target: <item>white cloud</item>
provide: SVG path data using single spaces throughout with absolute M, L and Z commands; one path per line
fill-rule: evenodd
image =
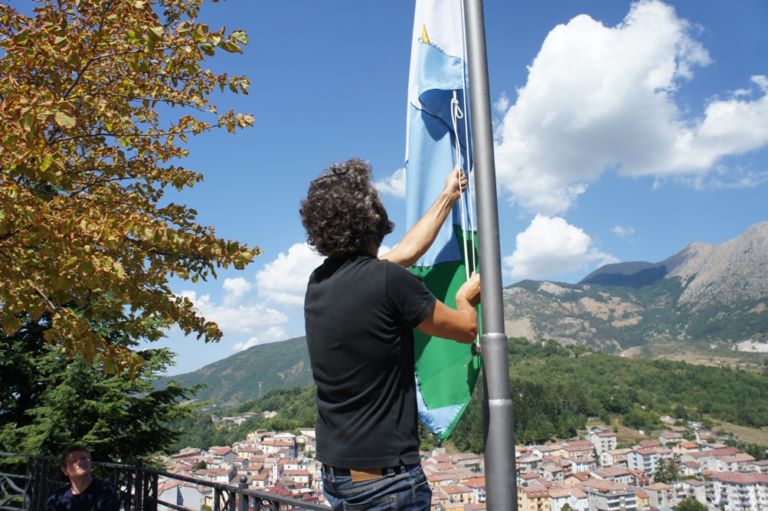
M 719 159 L 725 156 L 742 154 L 768 145 L 768 77 L 760 75 L 751 77 L 752 81 L 761 94 L 760 98 L 753 100 L 749 99 L 753 94 L 746 95 L 743 90 L 737 91 L 728 99 L 711 101 L 707 106 L 702 120 L 688 129 L 680 130 L 674 144 L 674 149 L 667 161 L 657 167 L 636 173 L 656 173 L 660 174 L 689 173 L 704 174 L 712 169 Z
M 729 94 L 728 98 L 709 101 L 701 119 L 686 119 L 675 103 L 675 92 L 681 83 L 693 77 L 693 68 L 711 63 L 706 49 L 692 37 L 692 25 L 677 16 L 673 8 L 656 0 L 644 0 L 633 4 L 623 23 L 610 28 L 586 15 L 580 15 L 550 31 L 530 68 L 527 82 L 518 92 L 516 103 L 509 109 L 497 131 L 496 164 L 500 184 L 522 207 L 547 215 L 562 214 L 606 169 L 616 169 L 626 175 L 681 176 L 708 174 L 722 157 L 754 150 L 768 144 L 768 78 L 761 76 L 751 78 L 758 97 L 742 89 Z
M 591 237 L 581 229 L 569 224 L 562 218 L 537 215 L 526 230 L 516 235 L 516 247 L 513 254 L 503 259 L 505 273 L 514 279 L 539 279 L 586 269 L 588 265 L 609 263 L 618 261 L 612 256 L 602 252 L 594 247 Z
M 256 274 L 256 282 L 251 282 L 241 277 L 225 279 L 222 285 L 222 297 L 219 304 L 208 294 L 200 294 L 191 290 L 184 290 L 179 294 L 190 300 L 198 312 L 208 320 L 216 322 L 227 339 L 238 334 L 250 334 L 251 338 L 237 345 L 241 347 L 264 342 L 270 342 L 284 338 L 285 333 L 280 325 L 288 323 L 288 316 L 278 307 L 271 306 L 270 302 L 280 305 L 302 305 L 308 277 L 312 270 L 322 262 L 323 258 L 304 244 L 295 244 L 289 248 L 288 253 L 280 253 L 274 261 L 267 263 L 261 271 Z M 258 289 L 258 297 L 251 291 Z
M 754 188 L 768 182 L 768 171 L 760 171 L 738 165 L 727 167 L 724 165 L 715 165 L 714 169 L 706 175 L 658 177 L 653 184 L 653 188 L 657 189 L 663 186 L 667 181 L 672 180 L 680 182 L 697 190 L 716 191 L 716 190 L 733 189 Z
M 223 302 L 231 304 L 241 300 L 239 299 L 253 288 L 253 284 L 241 277 L 224 279 L 223 287 L 225 293 Z
M 405 175 L 406 171 L 405 168 L 396 169 L 393 174 L 383 180 L 374 182 L 374 186 L 381 194 L 388 194 L 398 198 L 405 198 Z
M 250 338 L 246 342 L 237 343 L 232 346 L 232 351 L 241 351 L 257 345 L 270 343 L 284 340 L 286 335 L 283 329 L 278 326 L 271 326 L 264 333 Z
M 624 227 L 619 225 L 615 225 L 610 229 L 614 234 L 620 238 L 624 239 L 630 237 L 634 236 L 635 230 L 631 227 Z
M 730 171 L 724 176 L 713 175 L 704 180 L 698 180 L 694 186 L 698 189 L 712 190 L 725 189 L 748 188 L 754 188 L 768 182 L 768 171 L 754 171 L 737 168 L 735 171 Z
M 196 310 L 208 320 L 216 322 L 225 335 L 230 335 L 236 333 L 252 333 L 268 327 L 285 323 L 287 319 L 284 313 L 260 303 L 250 303 L 244 304 L 229 302 L 218 304 L 213 302 L 208 294 L 198 296 L 195 291 L 186 290 L 180 293 L 192 302 Z
M 257 273 L 256 280 L 260 296 L 271 301 L 288 305 L 303 305 L 306 288 L 309 276 L 314 269 L 322 263 L 323 257 L 313 250 L 305 243 L 291 245 L 287 253 L 281 252 L 275 260 L 265 265 L 263 270 Z
M 500 94 L 500 95 L 498 100 L 494 103 L 494 107 L 497 112 L 501 114 L 506 113 L 510 106 L 510 101 L 505 91 Z

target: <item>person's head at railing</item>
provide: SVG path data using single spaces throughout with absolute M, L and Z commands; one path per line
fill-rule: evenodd
M 91 477 L 91 452 L 83 445 L 76 444 L 68 447 L 62 452 L 60 459 L 60 468 L 63 474 L 70 479 L 87 480 Z
M 78 510 L 101 511 L 117 511 L 119 503 L 116 488 L 112 483 L 94 478 L 91 473 L 91 453 L 87 447 L 78 444 L 70 446 L 63 451 L 60 458 L 60 468 L 62 472 L 69 480 L 70 484 L 58 489 L 47 498 L 45 511 L 69 511 Z

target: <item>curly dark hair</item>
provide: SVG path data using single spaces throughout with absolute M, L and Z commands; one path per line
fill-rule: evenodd
M 347 161 L 331 165 L 316 179 L 311 182 L 306 198 L 302 200 L 300 210 L 302 223 L 307 232 L 307 242 L 321 254 L 328 257 L 339 257 L 355 252 L 368 250 L 372 245 L 379 246 L 386 234 L 391 233 L 395 225 L 390 221 L 377 191 L 370 182 L 371 168 L 367 163 L 359 159 L 354 158 Z

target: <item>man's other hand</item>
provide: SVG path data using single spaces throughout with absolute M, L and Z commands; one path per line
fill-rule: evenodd
M 462 298 L 475 308 L 480 302 L 481 298 L 481 290 L 480 275 L 477 273 L 473 273 L 469 280 L 466 281 L 457 292 L 456 295 L 457 301 Z

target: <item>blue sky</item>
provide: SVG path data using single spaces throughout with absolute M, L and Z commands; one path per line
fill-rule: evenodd
M 631 2 L 622 0 L 515 2 L 488 0 L 485 7 L 489 71 L 495 125 L 501 249 L 505 286 L 526 278 L 575 282 L 605 262 L 665 259 L 691 242 L 722 243 L 768 217 L 768 36 L 768 4 L 763 0 L 684 0 Z M 403 166 L 407 89 L 414 1 L 367 2 L 358 0 L 257 2 L 252 0 L 229 0 L 204 6 L 202 17 L 211 27 L 244 28 L 251 39 L 243 55 L 223 55 L 210 62 L 211 69 L 248 75 L 252 82 L 249 96 L 222 95 L 218 102 L 255 115 L 255 126 L 235 135 L 215 134 L 190 141 L 188 166 L 204 172 L 206 181 L 174 198 L 195 207 L 201 223 L 215 226 L 218 235 L 259 246 L 264 252 L 244 272 L 222 271 L 218 279 L 204 283 L 174 282 L 174 291 L 188 295 L 208 318 L 218 321 L 225 335 L 221 343 L 205 345 L 172 330 L 164 343 L 178 354 L 173 374 L 191 371 L 251 345 L 303 335 L 303 284 L 319 258 L 307 249 L 297 209 L 309 181 L 330 163 L 357 156 L 370 161 L 397 229 L 383 242 L 391 247 L 403 234 L 404 204 L 396 177 Z

